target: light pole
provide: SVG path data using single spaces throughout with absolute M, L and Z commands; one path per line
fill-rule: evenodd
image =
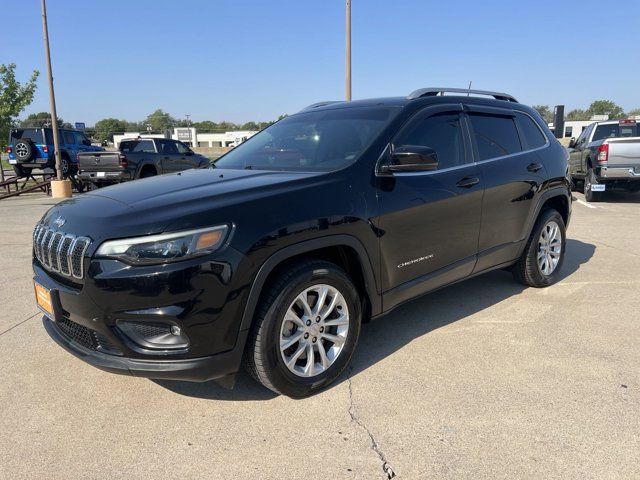
M 346 0 L 346 31 L 345 74 L 345 92 L 346 100 L 350 102 L 352 98 L 351 85 L 351 0 Z
M 52 182 L 52 196 L 55 198 L 62 198 L 71 197 L 71 185 L 68 180 L 64 181 L 61 163 L 61 156 L 59 148 L 58 123 L 56 108 L 53 79 L 50 53 L 46 6 L 46 0 L 41 0 L 42 19 L 43 29 L 43 38 L 45 50 L 46 62 L 48 78 L 50 98 L 50 103 L 52 131 L 54 146 L 55 165 L 57 176 L 57 182 Z

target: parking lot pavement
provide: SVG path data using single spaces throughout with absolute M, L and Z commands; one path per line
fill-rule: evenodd
M 312 398 L 298 401 L 275 396 L 241 374 L 236 390 L 228 391 L 216 385 L 153 381 L 113 375 L 91 368 L 60 349 L 46 336 L 34 305 L 30 265 L 31 227 L 53 201 L 41 195 L 0 201 L 0 271 L 2 275 L 0 322 L 0 478 L 341 478 L 384 479 L 383 462 L 400 478 L 524 478 L 601 479 L 640 478 L 640 250 L 640 195 L 609 194 L 608 201 L 587 206 L 579 193 L 575 199 L 562 281 L 549 289 L 523 289 L 506 272 L 498 271 L 464 282 L 412 302 L 364 328 L 351 370 L 331 389 Z

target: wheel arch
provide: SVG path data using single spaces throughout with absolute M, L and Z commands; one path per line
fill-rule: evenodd
M 286 247 L 271 255 L 259 268 L 249 294 L 243 314 L 240 331 L 248 330 L 253 322 L 255 312 L 265 286 L 284 268 L 293 262 L 308 258 L 323 259 L 336 264 L 342 268 L 349 274 L 362 297 L 364 305 L 365 318 L 379 314 L 382 308 L 381 297 L 377 290 L 376 278 L 368 255 L 364 247 L 359 240 L 349 235 L 332 235 L 327 237 L 309 240 Z
M 143 171 L 148 170 L 154 170 L 156 174 L 156 176 L 159 172 L 159 171 L 157 167 L 154 163 L 150 162 L 145 162 L 138 165 L 137 172 L 135 178 L 140 178 L 141 175 Z
M 568 227 L 571 215 L 571 194 L 563 187 L 554 187 L 541 194 L 535 209 L 528 222 L 525 239 L 519 251 L 518 257 L 522 254 L 526 245 L 526 239 L 529 238 L 537 220 L 543 211 L 547 208 L 553 208 L 559 212 L 563 219 L 565 224 L 565 228 Z

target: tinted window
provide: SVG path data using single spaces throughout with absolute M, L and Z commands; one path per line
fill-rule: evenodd
M 524 140 L 528 149 L 532 149 L 540 147 L 546 144 L 546 138 L 532 118 L 527 115 L 518 113 L 517 116 L 521 131 L 524 137 Z M 571 129 L 571 127 L 567 127 L 567 129 Z M 569 137 L 571 132 L 569 130 Z
M 159 153 L 161 153 L 167 155 L 174 155 L 178 154 L 178 151 L 176 147 L 175 142 L 168 140 L 159 140 L 157 141 L 159 148 Z
M 459 114 L 444 114 L 430 117 L 422 120 L 402 134 L 394 143 L 394 147 L 417 145 L 432 148 L 436 153 L 438 157 L 438 169 L 448 168 L 464 164 L 465 162 L 465 157 L 463 137 Z
M 74 138 L 73 132 L 65 131 L 63 131 L 62 134 L 64 141 L 64 143 L 68 145 L 72 145 L 75 143 Z
M 120 149 L 123 152 L 142 152 L 155 153 L 154 144 L 152 140 L 133 140 L 131 141 L 125 141 L 121 142 Z
M 634 137 L 638 136 L 637 125 L 630 123 L 625 124 L 610 124 L 598 125 L 595 130 L 592 141 L 598 141 L 606 138 L 627 137 Z
M 10 143 L 13 144 L 18 140 L 25 138 L 31 139 L 34 143 L 39 144 L 44 144 L 43 134 L 43 130 L 41 129 L 25 128 L 27 129 L 20 129 L 12 130 L 10 134 Z
M 513 118 L 506 116 L 502 116 L 479 114 L 474 113 L 469 115 L 473 129 L 480 160 L 484 160 L 503 156 L 519 152 L 522 150 L 517 130 Z
M 400 109 L 380 107 L 370 108 L 339 108 L 301 113 L 287 117 L 255 135 L 235 148 L 215 162 L 215 166 L 219 168 L 244 169 L 330 171 L 344 167 L 356 161 L 377 135 L 397 114 Z
M 179 154 L 183 154 L 190 150 L 189 149 L 186 145 L 181 142 L 175 142 L 175 145 Z
M 89 145 L 91 144 L 90 142 L 85 135 L 81 132 L 74 132 L 75 137 L 76 139 L 76 143 L 79 144 L 85 145 Z

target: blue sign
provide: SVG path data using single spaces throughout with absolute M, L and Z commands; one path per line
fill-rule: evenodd
M 75 129 L 84 131 L 85 129 L 85 123 L 81 122 L 76 122 L 75 125 Z

